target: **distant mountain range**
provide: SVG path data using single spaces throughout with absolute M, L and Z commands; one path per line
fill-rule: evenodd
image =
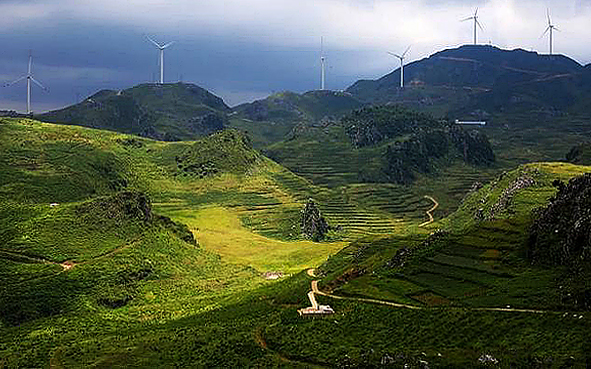
M 392 103 L 400 103 L 440 114 L 450 114 L 458 116 L 468 114 L 489 114 L 499 112 L 521 112 L 545 110 L 554 113 L 590 113 L 588 95 L 591 90 L 591 67 L 582 65 L 564 55 L 544 55 L 519 49 L 513 50 L 504 50 L 488 45 L 468 45 L 438 52 L 427 58 L 410 63 L 405 66 L 405 88 L 401 89 L 399 85 L 400 68 L 376 80 L 359 80 L 345 91 L 361 101 L 375 104 Z
M 400 104 L 419 110 L 454 119 L 473 118 L 488 120 L 492 115 L 541 114 L 547 117 L 570 115 L 591 116 L 591 65 L 584 66 L 564 55 L 544 55 L 519 49 L 506 50 L 484 45 L 468 45 L 441 51 L 405 66 L 405 88 L 399 88 L 400 68 L 376 80 L 359 80 L 343 92 L 329 91 L 312 91 L 301 94 L 290 92 L 276 93 L 264 99 L 230 108 L 222 99 L 196 85 L 183 83 L 169 84 L 145 84 L 121 91 L 103 90 L 80 103 L 63 109 L 37 115 L 37 119 L 49 122 L 73 124 L 134 134 L 168 141 L 194 139 L 229 127 L 249 132 L 256 147 L 264 147 L 286 138 L 297 126 L 306 125 L 329 124 L 337 121 L 347 113 L 367 105 Z

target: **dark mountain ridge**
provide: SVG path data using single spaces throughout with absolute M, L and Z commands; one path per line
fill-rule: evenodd
M 585 91 L 591 89 L 590 79 L 585 77 L 590 69 L 563 55 L 544 55 L 520 49 L 504 50 L 488 45 L 467 45 L 457 48 L 440 51 L 426 58 L 405 65 L 405 89 L 399 88 L 400 68 L 376 80 L 360 80 L 345 90 L 362 101 L 373 103 L 403 103 L 418 108 L 444 114 L 484 109 L 497 110 L 511 109 L 516 105 L 518 110 L 547 108 L 562 110 L 580 111 L 579 103 Z M 520 106 L 521 102 L 527 102 L 526 106 Z

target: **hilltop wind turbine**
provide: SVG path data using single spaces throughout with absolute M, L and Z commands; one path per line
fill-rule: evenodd
M 547 15 L 548 25 L 546 29 L 540 38 L 544 37 L 546 33 L 550 32 L 549 33 L 549 55 L 553 55 L 553 31 L 559 31 L 559 30 L 556 26 L 552 24 L 550 16 L 549 9 L 547 9 Z
M 474 20 L 474 45 L 478 44 L 477 43 L 477 27 L 478 27 L 482 30 L 484 29 L 478 20 L 478 8 L 476 8 L 474 15 L 465 19 L 461 20 L 462 22 L 470 20 Z
M 164 84 L 164 50 L 175 43 L 174 41 L 168 43 L 163 45 L 161 45 L 148 36 L 146 36 L 148 40 L 152 42 L 160 51 L 160 56 L 159 60 L 160 68 L 160 84 Z
M 49 90 L 45 87 L 38 81 L 33 77 L 32 72 L 32 54 L 29 52 L 28 70 L 27 74 L 17 79 L 10 83 L 4 85 L 4 87 L 8 87 L 13 85 L 25 79 L 27 80 L 27 114 L 32 114 L 31 105 L 31 82 L 36 84 L 45 91 Z
M 324 55 L 324 46 L 323 37 L 321 37 L 321 53 L 320 57 L 321 65 L 321 90 L 325 90 L 325 71 L 326 59 Z
M 410 49 L 411 46 L 410 45 L 402 55 L 395 54 L 391 52 L 388 52 L 388 55 L 389 54 L 400 59 L 400 65 L 401 63 L 400 70 L 400 87 L 403 88 L 404 86 L 404 60 L 406 56 L 406 55 Z

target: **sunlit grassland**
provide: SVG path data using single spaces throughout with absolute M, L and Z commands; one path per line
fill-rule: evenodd
M 316 243 L 304 240 L 288 242 L 265 237 L 254 233 L 243 226 L 237 212 L 217 206 L 213 206 L 192 210 L 185 210 L 169 211 L 168 215 L 188 225 L 194 232 L 201 245 L 207 249 L 221 255 L 226 261 L 250 266 L 261 272 L 270 271 L 280 271 L 286 273 L 290 273 L 321 264 L 330 255 L 336 252 L 344 246 L 345 242 L 336 242 Z

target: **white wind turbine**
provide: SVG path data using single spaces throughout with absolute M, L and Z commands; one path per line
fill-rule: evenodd
M 5 87 L 11 86 L 25 79 L 27 80 L 27 114 L 32 114 L 31 105 L 31 82 L 36 84 L 45 91 L 49 90 L 45 87 L 38 81 L 33 77 L 32 72 L 32 56 L 33 55 L 29 54 L 28 70 L 26 75 L 23 76 L 10 83 L 5 84 L 4 88 Z
M 160 56 L 159 60 L 160 68 L 160 84 L 164 84 L 164 50 L 175 43 L 174 41 L 168 43 L 163 45 L 161 45 L 148 36 L 146 36 L 148 40 L 152 42 L 160 51 Z
M 410 49 L 411 46 L 409 46 L 404 53 L 400 55 L 392 53 L 393 52 L 388 52 L 388 54 L 400 59 L 400 65 L 401 63 L 400 70 L 400 87 L 403 88 L 404 86 L 404 60 L 406 56 L 406 55 Z
M 478 44 L 477 43 L 477 27 L 478 27 L 482 30 L 484 29 L 478 20 L 478 8 L 476 8 L 474 15 L 465 19 L 461 20 L 462 22 L 470 20 L 474 20 L 474 45 Z
M 553 31 L 559 31 L 559 30 L 556 26 L 552 24 L 550 16 L 549 9 L 547 9 L 547 15 L 548 25 L 546 29 L 540 38 L 544 37 L 546 33 L 550 32 L 549 33 L 549 55 L 553 55 Z
M 321 65 L 321 90 L 325 90 L 325 73 L 326 59 L 324 55 L 324 46 L 323 37 L 321 37 L 321 53 L 320 57 Z

